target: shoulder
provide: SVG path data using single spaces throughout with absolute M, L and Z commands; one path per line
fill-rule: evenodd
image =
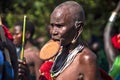
M 82 51 L 83 52 L 79 52 L 78 57 L 80 62 L 81 61 L 85 63 L 89 63 L 96 62 L 96 57 L 95 53 L 92 52 L 89 48 L 85 47 Z
M 37 64 L 41 63 L 42 60 L 39 58 L 39 54 L 40 50 L 36 47 L 35 46 L 31 48 L 31 52 L 33 53 L 31 53 L 33 61 L 37 63 Z
M 35 61 L 39 61 L 39 56 L 38 58 L 39 54 L 39 49 L 38 48 L 33 46 L 34 47 L 31 47 L 25 50 L 25 53 L 24 57 L 25 57 L 27 62 L 29 63 L 33 62 L 34 64 Z
M 39 49 L 36 47 L 34 47 L 33 46 L 32 51 L 35 51 L 33 53 L 38 56 L 39 54 Z
M 34 55 L 38 56 L 39 52 L 39 49 L 35 46 L 33 46 L 25 50 L 26 53 L 28 53 L 28 55 Z

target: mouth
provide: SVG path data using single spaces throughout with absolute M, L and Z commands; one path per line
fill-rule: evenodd
M 51 36 L 52 40 L 56 41 L 60 41 L 60 38 L 56 36 L 52 36 L 52 38 Z
M 53 41 L 59 41 L 60 43 L 60 39 L 58 39 L 52 38 Z
M 18 42 L 14 40 L 13 43 L 16 44 Z

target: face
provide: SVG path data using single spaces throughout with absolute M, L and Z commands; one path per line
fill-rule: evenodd
M 14 26 L 13 33 L 13 40 L 14 38 L 13 42 L 17 47 L 21 46 L 22 42 L 22 34 L 21 27 L 19 26 Z
M 50 21 L 50 27 L 49 25 L 50 29 L 51 38 L 54 40 L 61 40 L 61 45 L 66 45 L 70 43 L 74 37 L 75 33 L 75 29 L 74 24 L 70 21 L 72 21 L 70 15 L 69 13 L 68 15 L 69 11 L 70 10 L 64 10 L 66 9 L 62 10 L 64 9 L 58 9 L 60 10 L 56 10 L 51 14 Z

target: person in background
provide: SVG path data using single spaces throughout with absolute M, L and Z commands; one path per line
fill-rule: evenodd
M 92 51 L 96 54 L 97 58 L 98 65 L 104 70 L 108 73 L 109 69 L 108 59 L 107 61 L 106 57 L 107 58 L 104 50 L 104 46 L 102 41 L 99 35 L 99 37 L 98 37 L 94 35 L 91 35 L 91 36 L 88 42 L 88 45 Z
M 33 44 L 33 40 L 32 38 L 34 34 L 35 30 L 35 27 L 33 23 L 29 21 L 27 21 L 26 24 L 25 43 L 24 50 L 24 54 L 25 62 L 20 61 L 19 59 L 19 64 L 21 64 L 23 63 L 23 65 L 26 61 L 26 63 L 28 67 L 27 68 L 29 71 L 26 71 L 26 74 L 30 71 L 30 75 L 29 80 L 38 80 L 40 75 L 39 70 L 40 65 L 41 67 L 42 61 L 38 56 L 39 52 L 39 49 Z M 18 57 L 20 60 L 20 56 L 22 45 L 22 39 L 23 21 L 19 21 L 21 22 L 17 22 L 14 26 L 13 31 L 13 40 L 14 38 L 13 43 L 15 44 Z M 21 69 L 18 70 L 19 74 L 20 75 L 24 75 L 25 77 L 25 74 L 20 74 L 23 73 Z M 18 65 L 18 67 L 22 67 L 19 65 Z
M 111 25 L 111 26 L 110 25 L 105 27 L 105 29 L 104 29 L 104 38 L 103 38 L 104 39 L 104 50 L 105 50 L 105 54 L 106 54 L 107 60 L 109 65 L 109 71 L 112 68 L 113 63 L 116 57 L 119 56 L 119 53 L 118 50 L 116 50 L 117 48 L 115 48 L 112 43 L 111 39 L 115 35 L 119 34 L 120 30 L 119 26 L 113 26 Z M 109 27 L 110 26 L 110 27 Z
M 0 80 L 18 80 L 18 64 L 16 50 L 14 45 L 12 41 L 13 41 L 13 37 L 9 30 L 6 26 L 7 25 L 3 25 L 0 21 L 0 27 L 3 28 L 3 32 L 1 28 L 0 33 Z M 4 55 L 9 55 L 7 57 Z M 6 48 L 7 51 L 5 51 Z
M 118 55 L 115 59 L 113 63 L 112 67 L 109 72 L 110 77 L 111 76 L 116 80 L 120 80 L 120 55 Z M 112 44 L 116 50 L 116 53 L 120 54 L 120 33 L 116 34 L 111 38 L 111 40 Z

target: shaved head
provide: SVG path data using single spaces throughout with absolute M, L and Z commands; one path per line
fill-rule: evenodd
M 67 17 L 68 16 L 72 17 L 71 18 L 74 22 L 77 21 L 82 21 L 82 23 L 85 19 L 84 11 L 81 5 L 74 1 L 67 1 L 57 6 L 54 10 L 51 15 L 57 16 L 55 15 L 60 16 L 61 14 L 65 14 L 63 15 Z
M 50 17 L 50 32 L 52 36 L 53 39 L 56 40 L 62 40 L 62 45 L 66 45 L 70 43 L 71 43 L 71 42 L 75 36 L 79 36 L 82 31 L 83 24 L 85 19 L 84 11 L 81 5 L 78 3 L 74 1 L 67 1 L 63 3 L 62 3 L 55 8 Z

